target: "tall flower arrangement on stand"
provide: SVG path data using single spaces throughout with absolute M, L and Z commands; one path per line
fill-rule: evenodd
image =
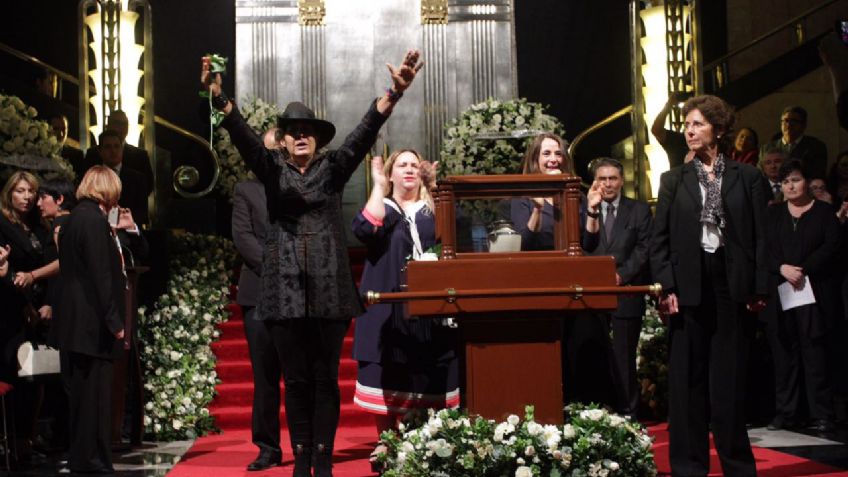
M 533 406 L 528 406 L 523 420 L 513 414 L 500 423 L 453 409 L 430 411 L 427 421 L 416 427 L 401 426 L 398 431 L 386 431 L 380 438 L 388 450 L 377 459 L 385 465 L 384 477 L 446 477 L 453 476 L 486 477 L 609 477 L 613 476 L 644 477 L 657 475 L 651 450 L 652 440 L 639 424 L 594 406 L 573 405 L 567 408 L 568 422 L 565 426 L 545 425 L 535 422 Z
M 0 157 L 0 168 L 9 170 L 24 168 L 40 171 L 45 178 L 63 177 L 73 179 L 73 170 L 69 163 L 60 156 L 61 146 L 51 132 L 50 126 L 47 122 L 36 119 L 38 113 L 36 109 L 31 106 L 27 106 L 21 99 L 15 96 L 0 94 Z M 5 179 L 4 174 L 0 174 L 0 178 Z
M 147 434 L 158 440 L 165 441 L 197 437 L 215 429 L 214 420 L 207 407 L 215 395 L 215 385 L 219 382 L 215 370 L 215 357 L 209 345 L 220 336 L 216 326 L 227 319 L 226 306 L 229 302 L 229 274 L 237 257 L 234 246 L 229 240 L 215 236 L 185 234 L 172 237 L 169 271 L 168 292 L 160 296 L 151 310 L 141 310 L 140 321 L 141 360 L 143 364 L 145 395 L 145 425 Z
M 231 141 L 229 134 L 224 128 L 218 128 L 215 132 L 214 148 L 219 157 L 221 172 L 216 186 L 220 192 L 231 200 L 235 184 L 249 178 L 249 172 L 244 161 Z M 276 125 L 277 116 L 281 113 L 275 104 L 268 103 L 259 98 L 253 97 L 239 104 L 239 110 L 249 126 L 260 136 Z

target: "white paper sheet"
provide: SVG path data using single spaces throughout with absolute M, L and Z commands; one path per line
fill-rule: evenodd
M 810 282 L 809 278 L 805 275 L 803 287 L 798 291 L 787 281 L 778 286 L 779 297 L 783 311 L 801 306 L 816 303 L 816 300 Z

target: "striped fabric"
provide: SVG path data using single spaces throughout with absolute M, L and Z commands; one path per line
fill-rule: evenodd
M 454 408 L 459 407 L 460 401 L 459 387 L 451 390 L 444 394 L 427 394 L 388 390 L 367 386 L 357 381 L 354 397 L 354 403 L 366 411 L 377 414 L 403 414 L 413 409 L 422 408 Z

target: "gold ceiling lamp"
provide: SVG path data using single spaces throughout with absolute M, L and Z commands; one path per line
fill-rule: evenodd
M 155 137 L 153 100 L 152 21 L 151 8 L 147 0 L 82 0 L 79 5 L 80 142 L 83 149 L 93 146 L 113 111 L 121 110 L 126 113 L 129 123 L 126 143 L 146 149 L 153 158 L 155 146 Z
M 637 80 L 634 86 L 634 94 L 636 106 L 634 116 L 634 152 L 636 159 L 640 157 L 639 150 L 643 151 L 648 167 L 639 176 L 647 178 L 649 187 L 643 187 L 641 191 L 651 199 L 656 198 L 661 174 L 669 169 L 669 159 L 664 149 L 647 130 L 662 109 L 669 98 L 679 93 L 695 93 L 698 83 L 698 48 L 695 34 L 694 1 L 676 0 L 666 0 L 645 3 L 631 1 L 631 8 L 634 24 L 634 40 L 633 57 Z M 679 105 L 674 105 L 666 121 L 665 128 L 677 131 L 681 130 L 683 119 L 680 115 Z

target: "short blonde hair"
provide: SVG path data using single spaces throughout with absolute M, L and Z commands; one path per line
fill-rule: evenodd
M 111 169 L 102 165 L 98 165 L 90 168 L 86 173 L 76 191 L 76 196 L 78 200 L 87 199 L 93 200 L 110 208 L 116 206 L 120 197 L 122 189 L 121 181 L 117 174 Z
M 26 171 L 17 171 L 11 175 L 4 186 L 0 195 L 0 211 L 11 223 L 18 224 L 30 220 L 26 217 L 21 217 L 18 213 L 12 206 L 12 191 L 21 181 L 26 182 L 31 186 L 36 197 L 39 187 L 39 179 L 33 174 Z

